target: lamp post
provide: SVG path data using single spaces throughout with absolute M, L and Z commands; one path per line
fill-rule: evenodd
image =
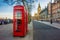
M 51 1 L 51 12 L 50 19 L 51 17 L 50 22 L 52 25 L 52 0 Z

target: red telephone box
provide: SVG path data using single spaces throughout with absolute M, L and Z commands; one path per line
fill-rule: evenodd
M 24 6 L 18 5 L 16 6 L 14 6 L 14 9 L 13 13 L 14 11 L 13 16 L 13 35 L 16 36 L 25 36 L 27 32 L 28 28 L 27 29 L 28 25 L 28 14 L 25 9 Z

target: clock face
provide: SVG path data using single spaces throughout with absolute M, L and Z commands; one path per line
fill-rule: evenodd
M 39 10 L 41 10 L 40 7 Z
M 38 10 L 38 13 L 42 12 L 41 11 L 40 7 Z

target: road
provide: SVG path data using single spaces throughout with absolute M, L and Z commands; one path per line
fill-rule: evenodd
M 30 26 L 29 30 L 28 29 L 28 34 L 24 37 L 13 37 L 13 24 L 7 24 L 5 25 L 0 25 L 0 40 L 33 40 L 33 38 L 32 27 L 31 26 L 33 26 L 29 24 L 28 26 Z
M 58 29 L 54 27 L 50 26 L 46 24 L 35 21 L 33 21 L 33 39 L 36 40 L 60 40 L 60 29 Z

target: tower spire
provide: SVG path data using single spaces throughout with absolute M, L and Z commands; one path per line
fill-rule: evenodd
M 38 7 L 38 13 L 39 15 L 41 11 L 41 7 L 39 2 Z

